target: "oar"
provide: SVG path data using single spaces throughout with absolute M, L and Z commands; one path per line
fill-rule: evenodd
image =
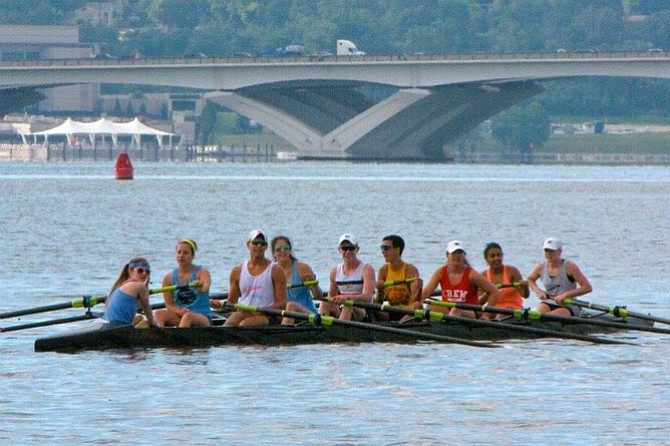
M 29 323 L 18 325 L 6 327 L 0 327 L 0 333 L 2 333 L 20 330 L 47 326 L 74 322 L 97 318 L 98 316 L 91 313 L 87 313 L 83 315 L 65 318 Z
M 103 313 L 97 314 L 90 312 L 90 307 L 85 307 L 89 310 L 84 315 L 65 318 L 61 318 L 52 320 L 29 323 L 6 327 L 0 327 L 0 333 L 40 327 L 59 324 L 69 323 L 101 317 Z M 200 286 L 200 282 L 192 284 L 179 286 L 171 286 L 154 289 L 149 289 L 150 294 L 155 294 Z M 209 297 L 216 299 L 224 299 L 228 297 L 228 293 L 220 293 L 218 294 L 213 294 Z M 164 302 L 151 304 L 152 310 L 161 309 L 165 308 L 166 306 Z M 78 305 L 75 307 L 82 307 L 82 305 Z M 73 307 L 65 307 L 69 309 Z
M 602 311 L 609 313 L 617 317 L 632 317 L 666 324 L 670 324 L 670 319 L 658 317 L 647 314 L 631 311 L 624 306 L 618 306 L 610 307 L 606 306 L 570 298 L 563 299 L 563 304 L 579 306 L 580 307 Z
M 411 330 L 402 329 L 374 324 L 338 319 L 329 316 L 314 314 L 308 314 L 268 308 L 260 308 L 239 304 L 234 304 L 233 308 L 240 311 L 259 312 L 264 314 L 297 319 L 308 320 L 311 324 L 334 325 L 341 325 L 366 330 L 386 332 L 418 339 L 432 340 L 445 343 L 454 343 L 477 347 L 494 348 L 500 347 L 494 344 L 471 341 L 463 339 Z M 225 306 L 231 307 L 230 304 Z
M 447 321 L 451 321 L 474 325 L 493 327 L 504 330 L 540 334 L 553 337 L 572 339 L 601 344 L 623 344 L 636 345 L 626 342 L 606 339 L 593 336 L 575 334 L 554 330 L 532 327 L 520 326 L 498 322 L 487 321 L 478 319 L 453 316 L 448 316 L 436 311 L 430 311 L 429 316 L 430 320 Z M 459 308 L 465 309 L 458 304 L 450 302 L 446 302 L 431 300 L 427 300 L 426 303 L 453 309 L 455 304 Z M 478 309 L 474 311 L 481 311 L 483 307 L 474 305 Z
M 313 280 L 311 281 L 305 281 L 301 283 L 297 283 L 295 284 L 291 283 L 287 284 L 287 289 L 297 288 L 302 287 L 307 287 L 311 286 L 318 285 L 319 281 L 317 280 Z
M 90 308 L 98 304 L 104 303 L 108 296 L 97 296 L 86 295 L 69 302 L 49 305 L 21 310 L 12 311 L 0 314 L 0 319 L 10 318 L 58 310 L 73 308 Z M 200 283 L 195 283 L 191 284 L 178 286 L 175 285 L 148 290 L 150 294 L 154 294 L 185 289 L 200 286 Z
M 432 300 L 425 300 L 426 303 L 442 306 L 449 308 L 456 308 L 473 311 L 484 312 L 507 315 L 517 319 L 528 320 L 540 320 L 558 322 L 566 324 L 579 324 L 592 325 L 613 328 L 624 330 L 633 330 L 664 334 L 670 334 L 670 329 L 659 328 L 635 324 L 628 322 L 623 322 L 609 321 L 592 318 L 565 316 L 543 313 L 537 311 L 525 309 L 517 309 L 457 303 Z
M 523 283 L 519 282 L 513 282 L 515 283 L 507 284 L 496 284 L 495 287 L 499 289 L 504 288 L 515 288 L 519 287 L 523 285 Z
M 29 329 L 53 325 L 62 324 L 98 318 L 102 317 L 102 313 L 93 313 L 88 311 L 83 315 L 57 319 L 28 323 L 6 327 L 0 327 L 0 333 Z M 166 304 L 162 302 L 160 303 L 156 303 L 151 305 L 152 310 L 165 308 Z
M 402 279 L 398 280 L 390 281 L 383 282 L 381 286 L 383 287 L 387 287 L 402 284 L 410 283 L 414 282 L 417 278 L 405 278 L 407 279 Z
M 526 327 L 507 324 L 454 316 L 449 316 L 439 312 L 433 312 L 421 309 L 413 310 L 405 309 L 384 304 L 385 305 L 349 301 L 345 301 L 343 305 L 351 305 L 363 308 L 414 316 L 420 319 L 426 319 L 435 322 L 456 322 L 466 324 L 476 325 L 506 329 L 510 331 L 514 331 L 541 334 L 548 336 L 569 338 L 596 343 L 611 344 L 625 344 L 625 342 L 609 340 L 591 336 L 574 334 L 553 330 L 534 327 Z M 440 304 L 444 302 L 428 300 L 427 303 L 435 303 Z M 481 310 L 480 306 L 473 306 L 476 307 Z M 445 304 L 452 304 L 449 301 Z

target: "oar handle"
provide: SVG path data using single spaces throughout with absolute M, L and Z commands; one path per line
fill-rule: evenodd
M 201 286 L 204 284 L 201 282 L 194 282 L 189 284 L 183 285 L 174 285 L 158 288 L 153 289 L 149 289 L 149 294 L 157 294 L 166 292 L 170 292 L 180 290 L 185 290 L 191 288 L 196 288 Z
M 514 283 L 506 284 L 496 284 L 495 287 L 499 289 L 504 288 L 517 288 L 527 284 L 527 282 L 512 282 Z
M 405 278 L 407 279 L 403 279 L 391 281 L 387 281 L 383 282 L 379 288 L 384 288 L 396 285 L 407 284 L 416 281 L 416 278 Z
M 313 280 L 309 281 L 305 281 L 301 283 L 294 283 L 296 284 L 291 283 L 287 284 L 287 289 L 297 288 L 301 287 L 305 287 L 314 286 L 319 284 L 319 280 Z

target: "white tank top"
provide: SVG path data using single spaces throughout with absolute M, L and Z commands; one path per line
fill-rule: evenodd
M 242 265 L 241 275 L 239 284 L 241 296 L 238 302 L 241 304 L 254 306 L 260 308 L 266 308 L 274 305 L 274 291 L 271 273 L 274 263 L 270 263 L 266 269 L 260 274 L 256 276 L 251 275 L 248 269 L 248 261 L 245 261 Z
M 363 270 L 366 265 L 365 263 L 361 261 L 355 271 L 348 275 L 345 274 L 343 270 L 344 264 L 342 263 L 337 266 L 335 279 L 338 286 L 339 295 L 358 295 L 362 294 L 364 284 L 362 274 Z M 346 283 L 348 282 L 356 282 L 354 283 Z

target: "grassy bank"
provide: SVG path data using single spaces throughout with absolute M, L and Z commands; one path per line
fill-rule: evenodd
M 670 152 L 670 133 L 637 133 L 635 134 L 570 134 L 552 135 L 544 146 L 536 148 L 536 153 L 570 153 L 593 154 L 666 154 Z M 296 150 L 277 135 L 269 134 L 256 134 L 234 135 L 218 134 L 217 141 L 220 145 L 239 147 L 246 146 L 251 148 L 260 147 L 263 151 L 267 147 L 272 147 L 275 152 Z M 487 134 L 482 136 L 475 149 L 475 153 L 501 153 L 505 151 L 504 147 Z M 455 153 L 459 150 L 452 146 L 450 150 Z
M 592 154 L 666 154 L 670 152 L 670 133 L 638 133 L 634 134 L 569 134 L 551 135 L 550 139 L 541 147 L 536 148 L 536 153 L 569 153 Z M 489 135 L 484 135 L 474 152 L 487 153 L 500 153 L 504 151 L 504 147 Z

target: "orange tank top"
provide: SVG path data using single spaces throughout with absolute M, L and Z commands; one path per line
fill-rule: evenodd
M 519 290 L 514 287 L 504 287 L 499 289 L 499 297 L 495 306 L 497 307 L 521 309 L 523 308 L 523 298 Z M 503 265 L 502 283 L 497 285 L 512 285 L 507 274 L 507 266 Z M 490 267 L 487 271 L 487 279 L 493 283 Z

